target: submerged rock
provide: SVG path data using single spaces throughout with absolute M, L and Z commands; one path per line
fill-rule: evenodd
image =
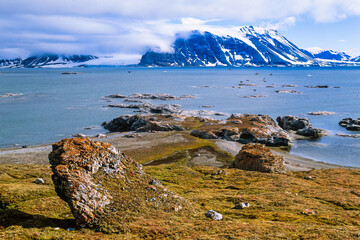
M 285 163 L 283 157 L 278 155 L 272 154 L 270 151 L 270 149 L 261 144 L 253 144 L 249 143 L 249 144 L 244 145 L 235 158 L 234 162 L 232 163 L 232 167 L 244 170 L 257 171 L 261 172 L 274 173 L 285 173 Z
M 0 98 L 11 97 L 18 97 L 24 95 L 21 93 L 3 93 L 5 94 L 1 94 L 0 97 Z
M 314 86 L 304 86 L 307 88 L 329 88 L 329 86 L 327 85 L 318 85 Z
M 65 139 L 53 145 L 53 151 L 49 154 L 49 158 L 53 174 L 52 179 L 54 183 L 56 192 L 60 198 L 67 202 L 73 214 L 78 226 L 96 227 L 99 230 L 107 232 L 116 232 L 121 231 L 125 224 L 137 217 L 144 217 L 143 212 L 160 212 L 164 213 L 172 211 L 175 205 L 179 209 L 183 208 L 187 205 L 182 198 L 167 190 L 160 182 L 155 186 L 151 184 L 154 179 L 144 172 L 141 165 L 121 153 L 111 145 L 107 143 L 92 141 L 87 138 L 75 138 L 73 139 Z
M 309 112 L 306 114 L 311 115 L 333 115 L 336 113 L 334 112 L 322 111 L 319 111 L 315 112 Z
M 290 90 L 277 90 L 274 92 L 279 93 L 287 93 L 296 94 L 300 94 L 301 92 L 302 91 Z
M 161 100 L 176 100 L 192 98 L 196 98 L 195 96 L 189 95 L 183 95 L 179 97 L 170 94 L 164 93 L 157 93 L 153 94 L 149 93 L 134 93 L 136 94 L 131 94 L 127 96 L 119 94 L 112 94 L 105 97 L 112 98 L 119 98 L 138 99 L 142 99 Z

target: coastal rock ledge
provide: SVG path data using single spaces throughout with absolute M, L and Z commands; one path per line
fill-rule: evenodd
M 53 151 L 49 154 L 49 158 L 53 174 L 52 179 L 54 183 L 56 192 L 60 198 L 67 202 L 75 218 L 76 222 L 79 227 L 88 227 L 95 228 L 99 231 L 108 232 L 121 232 L 126 231 L 126 224 L 155 215 L 165 217 L 172 217 L 167 215 L 182 214 L 180 212 L 189 210 L 189 206 L 183 198 L 166 189 L 158 180 L 154 179 L 143 171 L 142 166 L 114 148 L 111 144 L 93 141 L 87 138 L 75 138 L 71 139 L 65 139 L 53 145 Z

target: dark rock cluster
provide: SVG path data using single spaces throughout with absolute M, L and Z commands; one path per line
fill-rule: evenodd
M 290 116 L 289 115 L 281 117 L 280 116 L 276 119 L 280 127 L 287 131 L 289 130 L 296 131 L 296 134 L 304 136 L 313 138 L 317 138 L 321 136 L 323 132 L 323 130 L 318 128 L 314 128 L 311 124 L 307 118 L 299 118 L 294 116 Z
M 349 118 L 345 118 L 343 119 L 339 122 L 340 127 L 341 126 L 344 127 L 348 130 L 353 131 L 360 131 L 360 118 L 356 119 Z

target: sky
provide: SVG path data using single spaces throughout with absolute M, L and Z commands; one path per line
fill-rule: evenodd
M 289 40 L 301 48 L 318 48 L 344 51 L 353 56 L 360 56 L 360 0 L 217 0 L 129 0 L 0 0 L 0 58 L 7 58 L 26 57 L 45 53 L 66 54 L 91 54 L 99 56 L 107 56 L 117 60 L 119 64 L 137 63 L 143 53 L 150 49 L 161 51 L 171 51 L 171 45 L 177 33 L 185 34 L 192 30 L 212 30 L 221 31 L 249 25 L 260 26 L 277 30 Z

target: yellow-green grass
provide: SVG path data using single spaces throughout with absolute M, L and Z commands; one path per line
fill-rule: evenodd
M 51 171 L 48 165 L 0 165 L 0 200 L 2 208 L 0 212 L 0 238 L 9 239 L 160 239 L 168 238 L 173 239 L 330 239 L 360 239 L 360 197 L 350 191 L 360 192 L 360 170 L 338 169 L 315 170 L 306 172 L 289 172 L 285 174 L 272 174 L 230 169 L 223 169 L 200 166 L 188 167 L 186 159 L 180 157 L 177 162 L 144 167 L 146 172 L 162 181 L 167 188 L 182 196 L 192 204 L 197 211 L 171 219 L 155 214 L 151 221 L 139 212 L 135 222 L 130 222 L 126 232 L 110 235 L 104 234 L 88 229 L 79 229 L 75 231 L 65 231 L 69 227 L 73 227 L 74 223 L 70 210 L 66 204 L 56 196 L 51 180 Z M 216 222 L 204 216 L 209 209 L 215 210 L 223 215 L 223 220 Z M 249 202 L 251 207 L 243 209 L 234 209 L 235 203 Z M 38 185 L 32 182 L 38 177 L 45 179 L 46 185 Z M 306 209 L 314 210 L 317 214 L 308 216 L 301 213 Z M 177 147 L 171 151 L 169 146 L 168 153 L 178 151 Z M 202 147 L 195 144 L 194 148 Z M 185 149 L 180 149 L 179 155 Z

